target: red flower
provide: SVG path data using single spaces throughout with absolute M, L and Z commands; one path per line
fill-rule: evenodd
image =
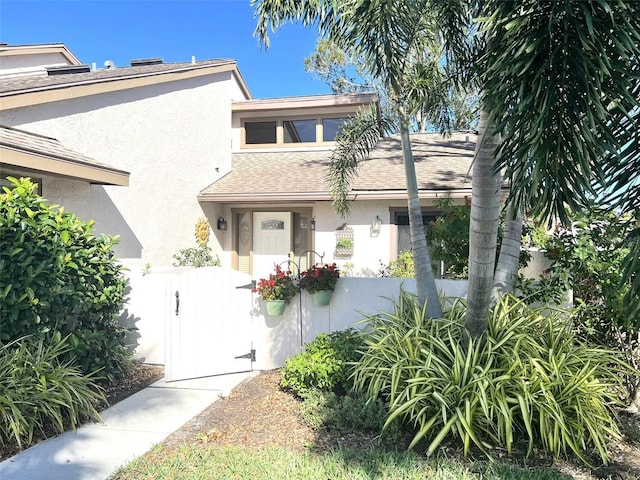
M 260 279 L 258 282 L 254 292 L 260 294 L 264 301 L 279 300 L 284 300 L 288 303 L 297 293 L 299 289 L 289 271 L 285 273 L 279 265 L 275 265 L 275 272 L 270 274 L 268 279 Z
M 301 274 L 300 284 L 300 288 L 306 290 L 310 293 L 314 293 L 323 290 L 334 290 L 340 275 L 337 265 L 335 263 L 331 264 L 316 264 Z

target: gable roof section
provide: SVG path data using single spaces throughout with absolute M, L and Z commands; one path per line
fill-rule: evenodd
M 0 44 L 0 66 L 3 62 L 2 59 L 8 57 L 25 56 L 48 54 L 60 54 L 71 65 L 80 65 L 81 63 L 75 55 L 62 43 L 47 43 L 43 44 L 28 44 L 16 45 Z
M 240 73 L 234 60 L 217 59 L 195 62 L 171 63 L 102 69 L 90 72 L 47 76 L 28 76 L 4 79 L 0 85 L 0 110 L 15 108 L 73 98 L 161 83 L 224 72 L 232 72 L 246 97 L 251 98 L 249 91 Z
M 330 186 L 326 179 L 332 151 L 302 151 L 233 153 L 233 166 L 231 172 L 201 192 L 198 199 L 203 201 L 244 203 L 262 201 L 305 201 L 330 200 Z M 444 139 L 440 134 L 412 134 L 411 138 L 420 197 L 425 198 L 447 195 L 462 197 L 471 193 L 470 167 L 474 153 L 476 134 L 456 133 Z M 362 162 L 352 185 L 351 199 L 406 199 L 406 180 L 399 135 L 381 139 L 368 159 Z
M 129 172 L 117 169 L 101 163 L 63 146 L 58 140 L 5 126 L 0 126 L 0 166 L 6 165 L 13 168 L 83 180 L 92 183 L 98 184 L 128 186 Z

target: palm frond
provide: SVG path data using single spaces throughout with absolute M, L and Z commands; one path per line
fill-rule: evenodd
M 637 66 L 640 56 L 640 3 L 617 0 L 594 2 L 576 2 L 567 0 L 552 2 L 527 1 L 521 2 L 488 2 L 493 10 L 483 22 L 488 49 L 480 60 L 485 103 L 502 138 L 496 170 L 504 168 L 512 184 L 512 199 L 516 205 L 525 205 L 534 213 L 547 217 L 555 215 L 566 221 L 568 209 L 577 209 L 597 194 L 593 183 L 606 177 L 604 158 L 616 157 L 629 139 L 626 131 L 611 122 L 615 117 L 626 115 L 638 108 L 637 84 L 638 80 Z
M 350 213 L 348 196 L 352 182 L 357 174 L 357 170 L 360 162 L 366 159 L 375 146 L 382 133 L 387 132 L 393 128 L 393 122 L 389 117 L 383 116 L 380 120 L 374 112 L 365 112 L 354 117 L 344 124 L 340 133 L 336 138 L 336 147 L 331 156 L 331 162 L 329 167 L 328 180 L 331 186 L 331 194 L 334 210 L 344 218 Z

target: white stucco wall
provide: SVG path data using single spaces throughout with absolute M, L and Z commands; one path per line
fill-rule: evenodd
M 316 220 L 316 230 L 314 234 L 314 250 L 324 255 L 323 262 L 334 262 L 343 268 L 347 263 L 352 267 L 351 276 L 366 277 L 376 276 L 379 272 L 381 264 L 388 265 L 390 261 L 397 258 L 398 227 L 393 223 L 394 211 L 406 211 L 407 205 L 406 200 L 373 201 L 367 200 L 357 200 L 351 203 L 351 212 L 348 218 L 342 219 L 336 214 L 330 202 L 316 202 L 313 207 L 313 214 Z M 354 241 L 353 255 L 349 257 L 335 255 L 336 235 L 336 228 L 340 227 L 345 223 L 353 229 Z M 433 210 L 433 200 L 429 199 L 422 200 L 423 214 Z M 377 216 L 381 221 L 381 231 L 377 234 L 372 231 L 372 223 Z
M 348 218 L 342 219 L 334 212 L 330 202 L 318 202 L 314 207 L 314 213 L 316 222 L 315 241 L 315 250 L 319 253 L 325 255 L 323 259 L 325 263 L 335 262 L 340 266 L 349 263 L 353 265 L 353 276 L 375 276 L 379 269 L 380 260 L 388 264 L 393 237 L 392 230 L 396 227 L 389 224 L 389 207 L 387 203 L 365 201 L 352 203 L 351 213 Z M 349 257 L 340 256 L 335 254 L 336 238 L 336 229 L 344 224 L 353 229 L 354 242 L 353 255 Z M 371 231 L 372 223 L 377 215 L 382 221 L 381 231 L 376 235 Z
M 171 265 L 173 254 L 180 249 L 194 246 L 194 224 L 205 213 L 196 198 L 199 191 L 230 170 L 231 101 L 245 98 L 231 73 L 218 74 L 11 110 L 1 112 L 1 124 L 56 138 L 64 145 L 98 161 L 131 173 L 129 187 L 70 184 L 66 181 L 43 180 L 46 197 L 86 219 L 94 218 L 98 232 L 120 235 L 121 240 L 116 252 L 119 258 L 134 264 Z M 217 212 L 209 207 L 210 221 L 214 226 Z M 216 236 L 212 236 L 212 249 L 220 251 Z

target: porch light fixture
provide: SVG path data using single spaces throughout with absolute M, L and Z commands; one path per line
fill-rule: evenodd
M 316 224 L 315 217 L 313 217 L 310 222 L 309 225 L 311 230 L 314 231 L 316 230 Z
M 382 223 L 381 220 L 378 215 L 377 215 L 375 219 L 373 220 L 371 228 L 372 233 L 378 234 L 379 233 L 380 233 Z
M 221 216 L 220 216 L 217 221 L 217 226 L 218 230 L 227 230 L 228 224 L 228 222 Z

